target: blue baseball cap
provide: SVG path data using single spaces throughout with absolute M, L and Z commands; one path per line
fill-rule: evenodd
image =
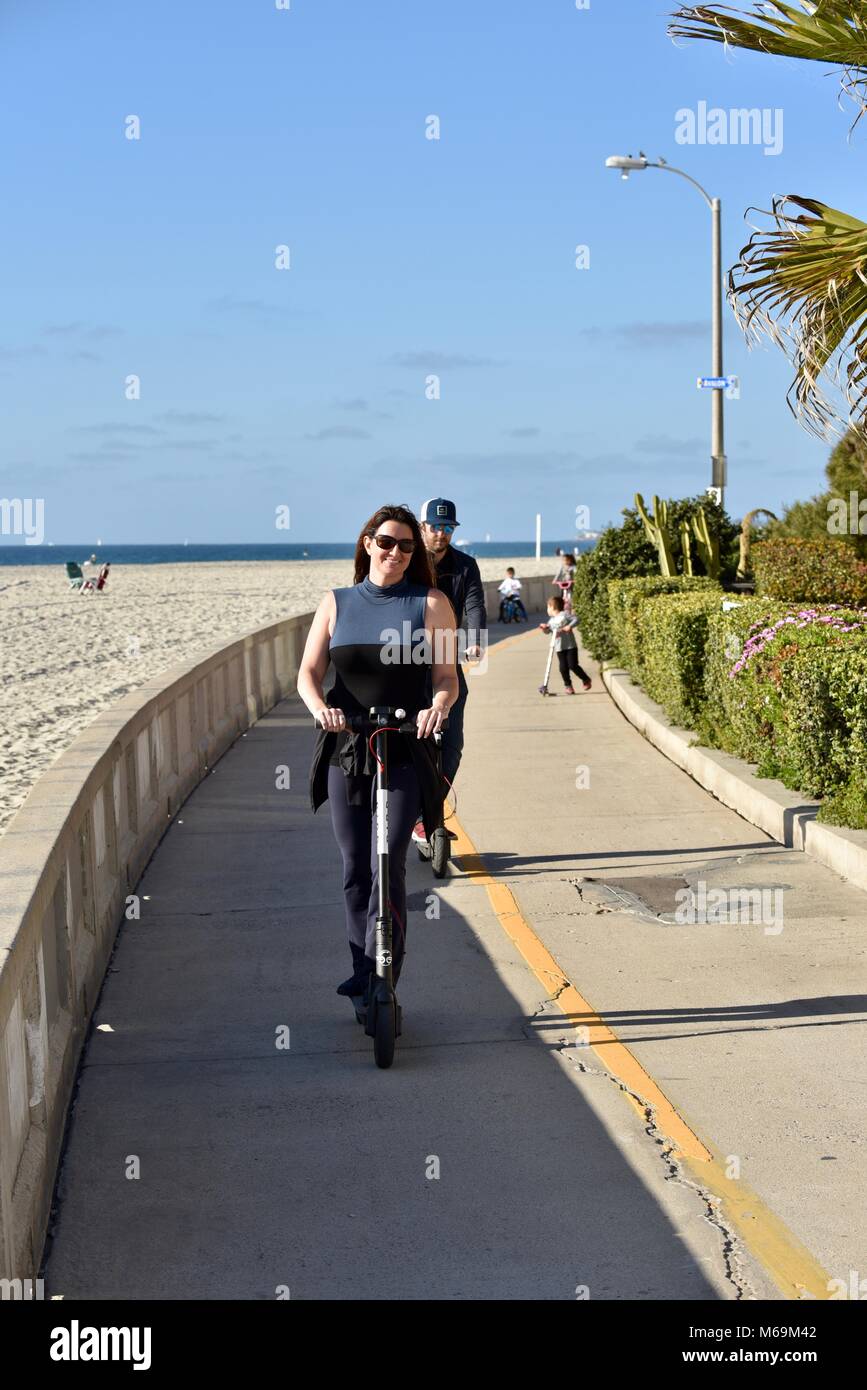
M 441 497 L 429 499 L 422 503 L 420 511 L 419 520 L 432 526 L 447 524 L 458 525 L 455 504 L 451 501 Z

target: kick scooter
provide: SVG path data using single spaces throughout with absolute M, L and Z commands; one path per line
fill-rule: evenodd
M 539 688 L 539 692 L 544 696 L 548 696 L 548 685 L 552 666 L 557 634 L 552 633 L 546 665 L 543 683 Z
M 434 876 L 440 878 L 445 876 L 447 864 L 450 858 L 450 837 L 444 826 L 440 826 L 433 830 L 432 840 L 421 843 L 416 842 L 419 859 L 426 862 L 430 862 Z M 441 732 L 432 735 L 438 750 L 438 763 L 441 758 Z M 441 727 L 445 728 L 448 724 L 446 719 Z
M 371 708 L 367 717 L 347 715 L 345 719 L 347 729 L 370 734 L 369 743 L 376 757 L 376 829 L 378 872 L 378 905 L 375 933 L 375 966 L 369 981 L 367 1003 L 362 995 L 351 997 L 358 1022 L 364 1024 L 366 1034 L 373 1038 L 375 1064 L 384 1070 L 392 1065 L 396 1039 L 401 1033 L 402 1012 L 395 995 L 393 976 L 393 937 L 392 914 L 389 891 L 388 816 L 388 766 L 386 740 L 377 736 L 387 730 L 417 737 L 417 723 L 407 719 L 404 709 L 380 706 Z
M 572 581 L 555 581 L 556 585 L 561 591 L 564 607 L 563 612 L 571 616 L 572 610 Z

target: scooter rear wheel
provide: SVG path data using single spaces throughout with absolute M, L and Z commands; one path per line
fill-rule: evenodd
M 450 855 L 450 841 L 445 829 L 441 827 L 434 830 L 431 842 L 431 860 L 434 877 L 441 878 L 445 876 L 446 868 Z

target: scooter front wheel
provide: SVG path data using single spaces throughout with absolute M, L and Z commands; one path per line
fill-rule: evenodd
M 393 995 L 373 1000 L 368 1009 L 367 1032 L 372 1034 L 374 1046 L 374 1057 L 377 1068 L 386 1069 L 391 1066 L 394 1058 L 396 1031 L 396 1001 Z M 373 1010 L 373 1018 L 369 1017 Z

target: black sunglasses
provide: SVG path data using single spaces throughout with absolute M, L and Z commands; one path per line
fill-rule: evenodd
M 402 554 L 410 554 L 414 551 L 416 542 L 412 539 L 398 539 L 385 533 L 379 533 L 373 537 L 379 548 L 386 551 L 391 551 L 397 544 Z

